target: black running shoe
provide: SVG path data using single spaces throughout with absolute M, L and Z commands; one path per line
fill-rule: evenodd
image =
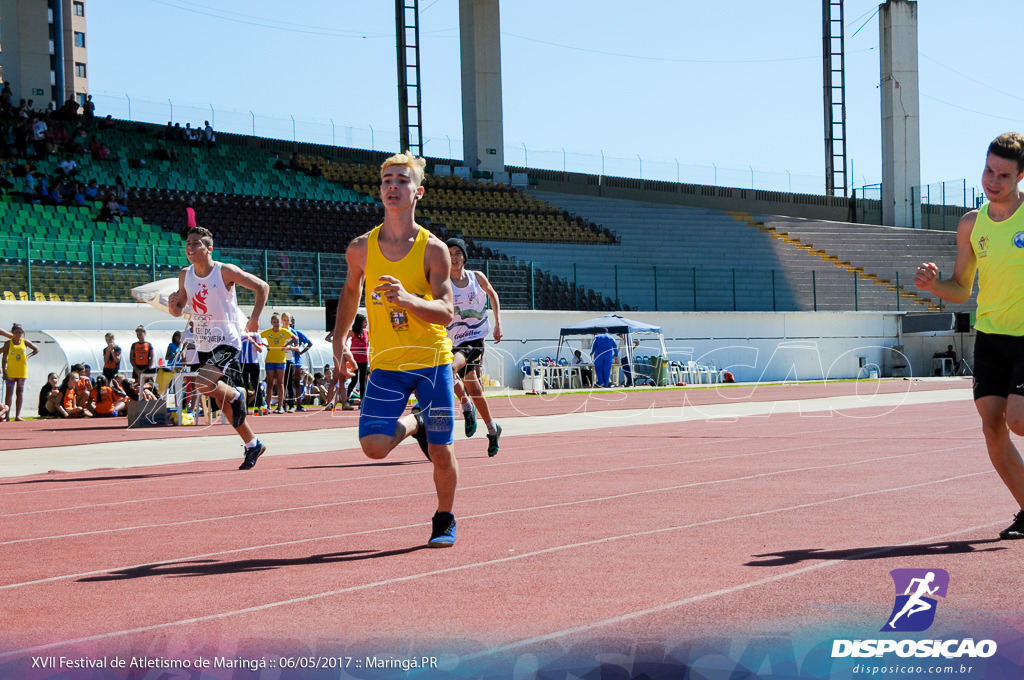
M 425 422 L 419 406 L 414 406 L 411 411 L 416 420 L 417 426 L 416 432 L 412 435 L 419 445 L 421 450 L 428 460 L 431 460 L 429 454 Z
M 236 387 L 236 397 L 230 403 L 232 414 L 231 422 L 234 428 L 238 428 L 244 423 L 247 413 L 245 390 Z
M 468 438 L 472 437 L 475 433 L 477 429 L 477 421 L 475 405 L 471 405 L 471 409 L 463 412 L 465 424 L 465 436 Z
M 258 459 L 266 450 L 265 445 L 258 440 L 253 447 L 245 447 L 244 462 L 237 468 L 240 470 L 248 470 L 254 467 Z
M 501 425 L 495 425 L 495 434 L 487 433 L 488 445 L 487 453 L 489 457 L 493 457 L 498 453 L 499 447 L 498 441 L 501 433 Z
M 432 519 L 432 531 L 430 539 L 428 543 L 428 547 L 433 548 L 443 548 L 452 547 L 456 541 L 456 522 L 453 514 L 448 512 L 436 512 Z
M 1013 523 L 999 534 L 1000 538 L 1004 540 L 1020 539 L 1024 539 L 1024 508 L 1015 516 Z

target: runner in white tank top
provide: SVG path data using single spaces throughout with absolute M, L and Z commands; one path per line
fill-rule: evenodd
M 246 470 L 253 467 L 266 448 L 258 439 L 246 421 L 246 393 L 225 381 L 225 372 L 234 366 L 241 347 L 241 330 L 254 334 L 259 328 L 259 317 L 269 295 L 269 284 L 231 264 L 213 261 L 213 234 L 205 228 L 195 227 L 188 230 L 185 251 L 191 266 L 179 273 L 179 290 L 169 296 L 168 305 L 170 313 L 176 317 L 182 316 L 187 304 L 192 310 L 192 327 L 200 366 L 196 383 L 200 393 L 215 400 L 245 444 L 244 460 L 238 469 Z M 236 284 L 256 292 L 252 314 L 242 329 L 241 322 L 244 315 L 238 307 L 235 292 Z
M 241 350 L 241 339 L 242 313 L 238 306 L 234 286 L 227 286 L 224 282 L 221 262 L 214 262 L 212 270 L 206 277 L 200 277 L 195 271 L 194 264 L 185 270 L 185 288 L 192 311 L 193 330 L 197 352 L 212 352 L 217 346 L 224 345 Z
M 466 437 L 472 437 L 477 427 L 476 409 L 487 427 L 488 455 L 493 457 L 498 452 L 501 426 L 493 421 L 480 383 L 480 370 L 485 350 L 485 339 L 490 328 L 486 306 L 489 298 L 494 316 L 493 338 L 496 345 L 502 339 L 499 298 L 484 273 L 466 270 L 465 265 L 468 255 L 465 242 L 458 238 L 451 238 L 445 243 L 449 248 L 452 264 L 450 277 L 453 291 L 454 319 L 446 328 L 453 345 L 453 355 L 454 389 L 461 402 L 464 416 Z

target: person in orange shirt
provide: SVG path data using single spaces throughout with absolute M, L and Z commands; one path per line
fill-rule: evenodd
M 61 396 L 57 414 L 64 418 L 76 418 L 93 415 L 77 404 L 76 387 L 79 381 L 79 376 L 77 372 L 73 370 L 67 375 L 61 389 Z
M 95 416 L 116 416 L 125 414 L 126 406 L 124 402 L 125 393 L 115 386 L 109 385 L 105 376 L 98 376 L 94 382 L 94 387 L 92 391 L 86 408 Z
M 147 371 L 152 367 L 154 358 L 154 352 L 152 344 L 146 340 L 146 328 L 140 324 L 135 330 L 137 337 L 137 341 L 131 345 L 130 350 L 129 359 L 133 367 L 135 382 L 141 382 L 141 374 Z
M 113 333 L 108 332 L 105 336 L 106 344 L 103 351 L 103 367 L 102 372 L 107 381 L 111 381 L 118 372 L 120 365 L 122 353 L 122 349 L 114 342 L 115 338 Z

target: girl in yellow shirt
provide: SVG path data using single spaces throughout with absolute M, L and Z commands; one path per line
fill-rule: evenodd
M 11 330 L 10 339 L 4 343 L 0 351 L 5 382 L 5 412 L 2 416 L 4 420 L 10 420 L 10 408 L 12 404 L 12 397 L 16 395 L 15 420 L 22 421 L 21 413 L 24 399 L 23 394 L 25 381 L 27 377 L 27 359 L 38 353 L 39 349 L 34 343 L 25 339 L 23 327 L 19 324 L 14 324 Z

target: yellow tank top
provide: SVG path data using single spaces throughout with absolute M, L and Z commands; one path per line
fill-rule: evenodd
M 366 304 L 370 343 L 370 370 L 380 369 L 392 371 L 423 369 L 452 363 L 452 346 L 443 325 L 427 323 L 407 310 L 390 304 L 373 290 L 378 284 L 381 276 L 388 275 L 398 279 L 407 291 L 425 300 L 433 300 L 429 282 L 424 273 L 424 258 L 429 232 L 420 226 L 412 250 L 400 261 L 389 261 L 381 252 L 377 239 L 382 225 L 377 225 L 369 234 L 365 272 Z
M 979 292 L 977 298 L 977 316 L 975 327 L 977 331 L 1015 336 L 1024 336 L 1024 207 L 1020 208 L 1006 220 L 995 222 L 988 215 L 989 204 L 985 203 L 979 210 L 971 236 L 971 242 L 978 262 Z
M 284 348 L 287 343 L 294 335 L 290 330 L 282 327 L 279 331 L 274 331 L 273 328 L 266 329 L 259 334 L 267 341 L 267 354 L 265 360 L 268 363 L 286 363 L 286 354 Z
M 11 379 L 22 379 L 27 378 L 27 349 L 24 337 L 22 337 L 21 341 L 17 343 L 12 339 L 9 340 L 7 363 L 7 377 Z

